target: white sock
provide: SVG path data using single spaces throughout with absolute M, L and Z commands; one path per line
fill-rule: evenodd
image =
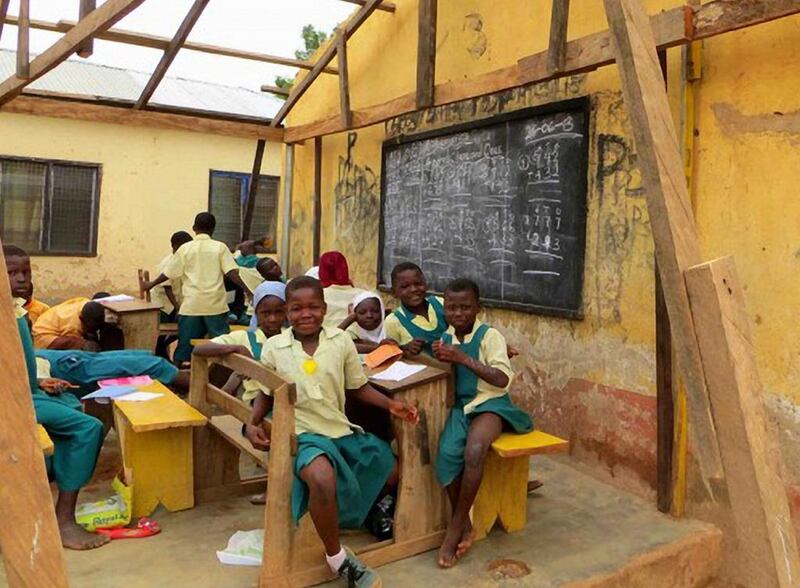
M 330 556 L 326 554 L 326 559 L 328 564 L 334 573 L 338 573 L 338 572 L 345 560 L 347 555 L 343 547 L 341 547 L 339 552 L 336 555 Z

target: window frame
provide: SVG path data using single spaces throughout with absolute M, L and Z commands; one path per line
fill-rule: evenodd
M 46 166 L 45 181 L 44 185 L 46 202 L 43 208 L 40 249 L 27 251 L 31 257 L 70 257 L 91 258 L 99 256 L 97 251 L 100 202 L 102 187 L 103 165 L 98 163 L 68 160 L 8 155 L 0 153 L 0 162 L 7 161 L 42 164 Z M 41 250 L 42 241 L 49 243 L 52 223 L 53 185 L 53 165 L 72 167 L 92 168 L 96 171 L 92 200 L 92 205 L 90 223 L 90 240 L 91 250 L 86 252 L 72 252 Z M 0 237 L 1 239 L 4 226 L 2 217 L 0 220 Z
M 245 195 L 249 194 L 250 184 L 252 177 L 252 173 L 248 172 L 239 172 L 215 169 L 210 168 L 208 176 L 208 187 L 207 210 L 212 211 L 212 197 L 213 177 L 217 177 L 241 179 L 245 180 L 242 190 Z M 280 176 L 259 173 L 259 182 L 263 179 L 278 181 L 278 188 L 276 192 L 275 209 L 276 213 L 275 226 L 275 235 L 273 239 L 273 245 L 267 252 L 267 254 L 277 254 L 277 234 L 279 226 L 278 223 L 278 211 L 280 203 L 279 199 L 280 197 L 279 191 L 280 187 Z

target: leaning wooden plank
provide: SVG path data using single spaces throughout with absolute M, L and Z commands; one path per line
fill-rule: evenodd
M 352 123 L 352 113 L 350 103 L 349 78 L 347 60 L 347 41 L 344 36 L 337 37 L 337 56 L 339 71 L 340 106 L 342 125 L 349 127 Z
M 0 502 L 0 548 L 5 565 L 7 581 L 10 588 L 21 588 L 31 586 L 66 588 L 68 583 L 59 532 L 36 427 L 28 378 L 22 347 L 19 339 L 8 279 L 0 281 L 0 369 L 3 374 L 3 384 L 0 388 L 0 402 L 3 407 L 0 426 L 0 482 L 2 498 Z M 0 275 L 6 276 L 5 260 L 0 257 Z
M 782 468 L 780 450 L 776 435 L 768 420 L 764 405 L 764 393 L 755 358 L 749 318 L 745 308 L 744 294 L 731 256 L 687 269 L 685 276 L 710 395 L 725 472 L 726 483 L 737 534 L 737 558 L 747 563 L 741 567 L 748 576 L 740 582 L 748 586 L 789 588 L 797 586 L 800 581 L 800 561 L 784 485 L 780 475 Z
M 604 0 L 626 106 L 633 128 L 639 165 L 644 180 L 658 267 L 672 330 L 677 362 L 688 392 L 692 430 L 699 464 L 706 482 L 723 477 L 718 445 L 710 410 L 705 378 L 683 273 L 686 269 L 701 262 L 699 242 L 683 170 L 680 149 L 670 110 L 650 21 L 640 0 Z
M 377 9 L 389 12 L 395 12 L 396 8 L 395 4 L 391 2 L 383 1 L 378 5 Z M 366 4 L 366 0 L 343 0 L 343 1 L 363 6 Z
M 79 0 L 79 20 L 83 18 L 96 9 L 96 0 Z M 93 39 L 91 38 L 83 42 L 77 50 L 78 55 L 83 58 L 87 58 L 91 56 L 93 52 Z
M 291 453 L 291 440 L 295 431 L 294 405 L 289 400 L 294 394 L 294 384 L 287 384 L 276 390 L 273 413 L 271 443 L 268 470 L 269 484 L 264 525 L 265 530 L 263 560 L 259 586 L 266 588 L 283 584 L 282 580 L 289 574 L 292 554 L 292 540 L 295 529 L 292 515 L 291 498 L 293 479 L 293 457 Z
M 547 70 L 547 50 L 521 59 L 518 64 L 498 69 L 467 79 L 446 82 L 436 85 L 434 105 L 439 106 L 557 77 L 562 77 L 590 71 L 613 62 L 613 54 L 607 30 L 570 41 L 567 45 L 566 65 L 562 71 L 555 75 Z M 734 30 L 759 24 L 794 14 L 800 13 L 800 0 L 768 0 L 758 3 L 747 0 L 715 0 L 701 6 L 694 14 L 690 7 L 678 7 L 655 15 L 650 18 L 660 49 L 689 43 L 692 39 L 703 39 Z M 369 126 L 416 111 L 415 93 L 410 93 L 353 112 L 353 125 L 345 129 L 337 116 L 301 125 L 287 127 L 285 139 L 286 143 L 302 141 L 320 135 L 326 135 Z M 733 11 L 723 9 L 731 2 L 763 6 L 763 12 L 734 15 Z M 721 14 L 729 15 L 723 22 L 716 18 Z
M 195 24 L 202 14 L 209 1 L 210 0 L 195 0 L 193 4 L 161 58 L 159 62 L 134 106 L 135 109 L 143 109 L 155 91 L 171 65 Z
M 329 64 L 337 50 L 337 39 L 333 39 L 317 59 L 314 68 L 296 84 L 286 101 L 272 121 L 272 126 L 279 125 L 296 103 L 305 93 L 321 72 L 323 68 Z M 367 0 L 365 5 L 361 8 L 342 26 L 338 30 L 336 35 L 341 36 L 346 40 L 361 26 L 374 11 L 381 0 Z
M 416 104 L 419 109 L 431 107 L 434 103 L 436 46 L 437 14 L 438 0 L 420 0 L 418 6 L 418 37 L 416 91 Z
M 266 141 L 262 139 L 257 141 L 252 170 L 250 178 L 250 184 L 245 205 L 245 211 L 241 239 L 246 242 L 250 237 L 251 229 L 260 176 L 264 153 L 266 145 Z
M 0 40 L 2 37 L 3 27 L 5 22 L 10 1 L 11 0 L 0 0 Z
M 24 96 L 20 96 L 0 107 L 0 112 L 16 113 L 123 125 L 147 127 L 255 139 L 265 139 L 279 142 L 283 140 L 284 130 L 272 128 L 264 124 L 217 119 L 194 115 L 148 110 L 134 110 L 129 107 L 101 105 L 86 101 L 78 101 Z
M 91 13 L 45 51 L 33 60 L 30 64 L 29 79 L 24 79 L 14 75 L 5 80 L 0 86 L 0 105 L 4 104 L 21 93 L 24 87 L 29 83 L 39 78 L 65 60 L 87 39 L 95 35 L 97 31 L 105 30 L 121 19 L 141 4 L 145 0 L 107 0 L 101 7 Z
M 196 42 L 188 41 L 183 44 L 183 50 L 188 50 L 261 62 L 300 68 L 309 70 L 313 68 L 314 63 L 297 59 L 234 49 Z M 129 30 L 112 28 L 98 33 L 93 38 L 114 42 L 162 50 L 166 50 L 169 46 L 171 38 L 147 34 Z M 66 32 L 76 25 L 76 21 L 66 20 L 61 20 L 56 23 L 39 20 L 31 20 L 30 24 L 33 29 L 55 32 Z M 19 22 L 15 16 L 7 16 L 5 22 L 16 26 Z M 336 68 L 328 66 L 324 69 L 322 73 L 337 74 Z
M 28 79 L 30 75 L 29 35 L 30 31 L 29 0 L 20 0 L 19 9 L 19 19 L 17 40 L 16 61 L 16 76 L 22 79 Z
M 553 0 L 552 5 L 550 31 L 547 66 L 549 71 L 553 73 L 559 72 L 564 69 L 566 62 L 566 56 L 567 34 L 569 10 L 569 0 Z

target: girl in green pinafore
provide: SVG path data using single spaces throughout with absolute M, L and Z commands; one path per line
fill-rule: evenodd
M 427 295 L 428 285 L 422 271 L 416 264 L 406 262 L 398 264 L 392 271 L 391 276 L 393 295 L 401 302 L 401 306 L 385 319 L 386 336 L 396 341 L 408 356 L 412 356 L 424 352 L 432 354 L 432 344 L 439 340 L 448 327 L 444 309 L 440 300 L 434 296 Z
M 441 340 L 433 344 L 434 355 L 439 361 L 455 364 L 456 398 L 441 436 L 435 468 L 438 480 L 446 488 L 453 507 L 453 515 L 439 553 L 439 566 L 446 568 L 451 567 L 472 546 L 472 530 L 469 513 L 481 483 L 486 455 L 493 441 L 505 430 L 524 433 L 534 430 L 531 417 L 512 403 L 507 392 L 513 375 L 508 357 L 506 341 L 499 332 L 478 320 L 480 294 L 477 284 L 467 279 L 457 279 L 450 283 L 445 291 L 444 308 L 450 327 Z

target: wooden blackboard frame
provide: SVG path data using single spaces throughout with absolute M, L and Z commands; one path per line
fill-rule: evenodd
M 579 261 L 583 269 L 579 277 L 580 303 L 578 309 L 562 308 L 515 302 L 481 297 L 482 306 L 578 320 L 584 319 L 584 301 L 586 230 L 588 209 L 589 169 L 589 153 L 591 141 L 591 100 L 588 95 L 577 98 L 526 108 L 482 119 L 411 134 L 402 134 L 382 142 L 381 165 L 381 180 L 378 254 L 377 259 L 377 289 L 383 292 L 391 292 L 391 285 L 382 283 L 384 238 L 385 190 L 386 176 L 385 172 L 386 148 L 495 125 L 510 121 L 557 113 L 582 112 L 584 123 L 582 130 L 586 139 L 583 155 L 587 163 L 587 169 L 583 181 L 583 189 L 584 197 L 579 219 L 581 226 L 578 232 L 582 239 L 583 246 L 579 252 Z M 434 291 L 431 293 L 440 295 L 443 293 Z

